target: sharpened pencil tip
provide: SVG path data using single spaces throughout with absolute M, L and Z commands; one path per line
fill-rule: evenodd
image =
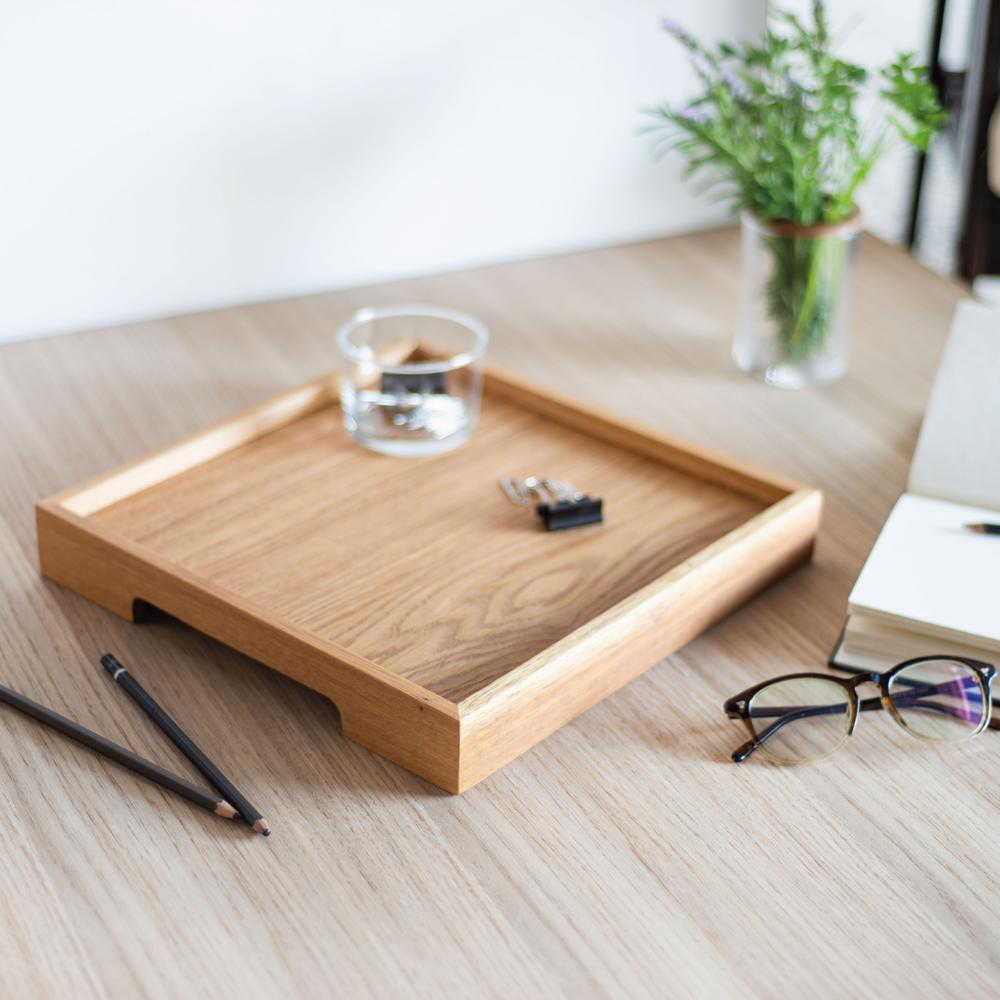
M 266 820 L 262 818 L 253 823 L 253 827 L 254 831 L 263 835 L 264 836 L 270 836 L 271 830 Z
M 983 534 L 987 532 L 984 524 L 966 524 L 965 527 L 966 529 L 974 532 Z
M 231 804 L 224 800 L 220 800 L 216 806 L 215 810 L 216 814 L 228 819 L 236 819 L 239 815 L 236 809 Z

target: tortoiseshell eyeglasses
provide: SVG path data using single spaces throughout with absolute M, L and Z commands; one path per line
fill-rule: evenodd
M 832 753 L 854 732 L 860 712 L 885 709 L 910 734 L 931 742 L 955 742 L 977 735 L 987 728 L 1000 729 L 1000 720 L 991 719 L 991 686 L 997 669 L 990 664 L 962 657 L 937 655 L 906 660 L 884 673 L 863 672 L 845 678 L 819 673 L 791 674 L 760 683 L 729 699 L 723 707 L 728 717 L 743 720 L 752 737 L 732 753 L 732 759 L 740 763 L 761 747 L 779 762 L 794 763 L 820 759 Z M 881 695 L 860 699 L 857 689 L 868 682 L 879 686 Z

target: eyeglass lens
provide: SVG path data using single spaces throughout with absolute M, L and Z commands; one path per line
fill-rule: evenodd
M 849 694 L 843 685 L 821 678 L 786 678 L 764 687 L 752 697 L 747 707 L 747 715 L 755 736 L 766 741 L 761 745 L 771 757 L 787 763 L 793 763 L 821 758 L 835 751 L 847 737 L 851 720 L 851 706 Z
M 888 692 L 899 721 L 915 735 L 928 740 L 952 742 L 975 734 L 982 726 L 987 707 L 986 692 L 980 676 L 972 667 L 955 660 L 939 659 L 918 662 L 905 668 L 890 678 Z

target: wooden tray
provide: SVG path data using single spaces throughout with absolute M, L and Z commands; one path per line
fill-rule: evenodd
M 488 370 L 479 427 L 466 447 L 433 459 L 394 459 L 370 453 L 351 441 L 342 427 L 335 379 L 329 376 L 304 385 L 180 443 L 37 504 L 37 523 L 42 574 L 132 621 L 145 601 L 330 697 L 340 710 L 344 735 L 452 792 L 467 789 L 668 655 L 810 554 L 821 511 L 821 494 L 552 394 L 517 377 Z M 499 475 L 556 475 L 605 500 L 605 524 L 552 533 L 542 532 L 532 510 L 511 505 L 496 486 Z

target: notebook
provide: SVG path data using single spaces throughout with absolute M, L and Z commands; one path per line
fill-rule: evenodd
M 877 672 L 911 657 L 941 653 L 966 656 L 1000 664 L 1000 536 L 974 534 L 963 527 L 966 523 L 1000 522 L 1000 310 L 966 300 L 959 304 L 917 444 L 906 490 L 891 512 L 850 595 L 847 624 L 830 661 L 832 666 Z

